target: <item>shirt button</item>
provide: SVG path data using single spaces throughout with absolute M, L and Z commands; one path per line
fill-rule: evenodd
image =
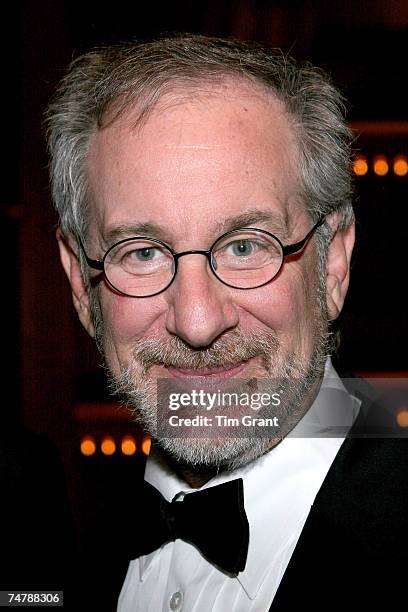
M 173 612 L 175 612 L 181 610 L 183 605 L 183 595 L 182 593 L 177 591 L 177 592 L 173 593 L 173 594 L 170 599 L 170 607 Z

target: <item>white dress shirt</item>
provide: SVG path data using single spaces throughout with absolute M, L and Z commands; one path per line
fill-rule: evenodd
M 131 561 L 120 595 L 118 605 L 118 612 L 152 612 L 167 611 L 204 612 L 267 612 L 272 602 L 300 535 L 314 500 L 332 463 L 342 444 L 347 431 L 357 416 L 360 402 L 346 391 L 328 359 L 321 388 L 313 404 L 306 415 L 286 438 L 268 453 L 246 466 L 227 474 L 218 474 L 201 488 L 208 488 L 236 478 L 242 478 L 244 485 L 244 501 L 250 529 L 250 539 L 245 570 L 236 577 L 228 576 L 208 562 L 193 545 L 178 539 L 164 545 L 158 550 Z M 177 493 L 196 491 L 171 471 L 152 454 L 146 465 L 145 480 L 157 488 L 169 502 Z M 342 425 L 342 435 L 326 437 L 328 424 Z M 334 388 L 341 402 L 328 402 L 326 391 Z M 317 437 L 309 437 L 311 423 Z

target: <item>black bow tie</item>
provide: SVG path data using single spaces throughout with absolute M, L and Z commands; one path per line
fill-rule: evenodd
M 209 488 L 186 494 L 180 501 L 176 501 L 177 495 L 170 504 L 150 483 L 145 482 L 141 502 L 143 506 L 143 514 L 137 548 L 138 556 L 149 554 L 163 545 L 178 538 L 191 543 L 197 547 L 206 559 L 230 574 L 237 574 L 245 569 L 249 538 L 249 526 L 244 507 L 243 481 L 241 478 Z

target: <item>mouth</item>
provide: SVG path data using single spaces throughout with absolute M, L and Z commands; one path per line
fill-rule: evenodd
M 188 379 L 195 378 L 193 379 L 213 380 L 228 379 L 238 375 L 243 371 L 247 364 L 247 361 L 239 362 L 241 363 L 211 368 L 190 369 L 178 368 L 170 366 L 165 366 L 166 370 L 174 377 L 180 379 Z

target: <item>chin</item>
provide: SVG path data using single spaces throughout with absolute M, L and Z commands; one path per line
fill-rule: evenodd
M 248 337 L 238 332 L 230 334 L 208 349 L 194 351 L 177 337 L 167 344 L 156 340 L 149 340 L 139 343 L 132 355 L 129 364 L 118 374 L 107 371 L 111 392 L 130 408 L 136 421 L 150 434 L 157 447 L 174 462 L 185 465 L 194 470 L 203 468 L 232 469 L 244 465 L 265 454 L 287 435 L 303 416 L 309 407 L 323 375 L 327 352 L 327 333 L 316 323 L 314 339 L 310 343 L 311 349 L 308 357 L 300 356 L 303 352 L 293 350 L 288 356 L 273 333 Z M 224 428 L 192 427 L 187 424 L 182 428 L 161 427 L 160 418 L 169 418 L 169 395 L 162 395 L 161 384 L 175 386 L 181 392 L 209 385 L 213 391 L 219 389 L 230 392 L 248 390 L 251 384 L 271 393 L 281 388 L 284 400 L 279 408 L 264 412 L 264 416 L 279 416 L 279 428 L 261 432 L 256 426 L 246 427 L 239 426 L 228 432 Z M 251 378 L 208 376 L 192 377 L 184 375 L 186 369 L 190 373 L 212 367 L 213 371 L 228 363 L 244 362 L 249 364 L 240 375 L 251 373 Z M 241 413 L 241 406 L 231 405 L 229 414 L 238 418 Z M 191 406 L 182 415 L 197 416 L 198 409 Z M 201 414 L 211 416 L 217 413 L 213 409 L 211 413 L 201 409 Z M 173 376 L 172 369 L 176 370 L 177 376 Z

